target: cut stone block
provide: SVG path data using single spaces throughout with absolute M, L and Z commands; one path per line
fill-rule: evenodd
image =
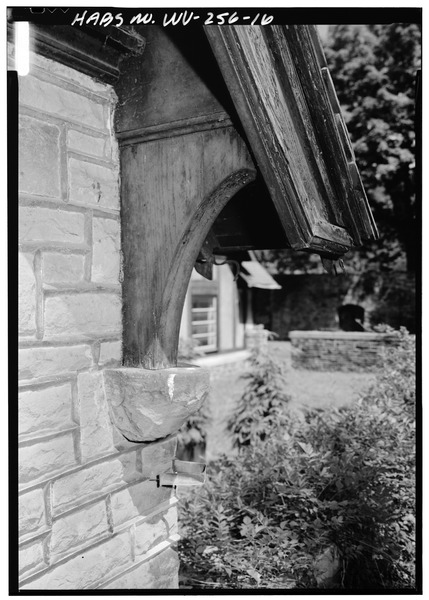
M 70 158 L 68 163 L 69 181 L 69 201 L 87 205 L 93 205 L 115 209 L 119 209 L 119 175 L 116 169 L 87 161 Z
M 104 369 L 105 394 L 111 407 L 113 422 L 126 439 L 137 442 L 151 441 L 165 437 L 177 431 L 189 417 L 199 409 L 208 395 L 209 387 L 209 371 L 192 365 L 183 365 L 166 369 L 152 370 L 140 368 L 130 368 Z
M 34 259 L 34 254 L 19 252 L 19 265 L 18 269 L 19 279 L 18 314 L 19 332 L 26 335 L 34 333 L 36 329 L 36 282 L 33 265 Z
M 103 104 L 103 100 L 99 103 L 92 100 L 80 94 L 75 93 L 68 89 L 64 89 L 57 85 L 43 81 L 29 74 L 29 76 L 21 77 L 19 81 L 20 102 L 24 105 L 60 119 L 74 122 L 107 133 L 107 127 Z
M 176 551 L 170 547 L 166 547 L 168 548 L 148 561 L 141 562 L 134 568 L 124 573 L 120 576 L 103 587 L 104 589 L 115 590 L 126 590 L 179 589 L 178 579 L 179 559 Z
M 34 534 L 45 529 L 47 525 L 45 510 L 45 503 L 43 489 L 37 489 L 31 491 L 28 493 L 20 496 L 18 501 L 19 511 L 19 523 L 20 535 Z
M 45 253 L 43 255 L 42 268 L 42 277 L 44 282 L 49 283 L 72 283 L 82 281 L 84 274 L 84 256 L 77 254 Z
M 21 574 L 29 575 L 31 572 L 41 570 L 42 568 L 47 566 L 44 559 L 43 544 L 42 540 L 37 540 L 37 541 L 21 547 L 19 553 L 19 570 Z
M 19 132 L 19 188 L 21 192 L 50 197 L 60 197 L 60 192 L 59 127 L 25 116 L 21 116 Z

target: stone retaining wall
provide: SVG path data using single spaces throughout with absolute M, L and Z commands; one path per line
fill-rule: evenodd
M 386 350 L 393 341 L 391 336 L 386 334 L 367 332 L 319 331 L 290 331 L 289 335 L 292 348 L 292 368 L 322 371 L 352 371 L 373 372 L 383 368 L 383 358 Z
M 250 354 L 249 350 L 242 350 L 232 352 L 209 355 L 192 360 L 193 363 L 208 370 L 210 374 L 210 379 L 212 382 L 232 374 L 236 373 L 240 374 L 246 370 Z
M 378 324 L 387 324 L 396 329 L 404 325 L 411 333 L 416 331 L 415 313 L 416 301 L 415 291 L 416 287 L 415 276 L 411 273 L 396 271 L 386 272 L 368 270 L 358 275 L 344 274 L 337 277 L 327 274 L 275 275 L 275 280 L 283 287 L 278 290 L 253 289 L 254 320 L 279 335 L 279 340 L 289 340 L 289 331 L 339 329 L 338 309 L 341 305 L 350 303 L 360 305 L 365 311 L 365 326 L 369 328 Z M 351 267 L 346 265 L 347 273 Z

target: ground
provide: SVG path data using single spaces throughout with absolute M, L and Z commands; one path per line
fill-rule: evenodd
M 308 407 L 315 408 L 338 407 L 354 402 L 373 383 L 375 378 L 374 374 L 348 372 L 323 372 L 296 370 L 291 367 L 291 346 L 289 342 L 269 342 L 269 350 L 284 367 L 284 372 L 288 385 L 288 391 L 292 398 L 292 405 L 298 409 Z M 210 401 L 211 422 L 208 426 L 206 460 L 212 459 L 221 452 L 227 452 L 231 450 L 231 443 L 228 436 L 225 432 L 225 424 L 233 409 L 234 401 L 240 397 L 247 382 L 237 374 L 231 374 L 212 382 Z

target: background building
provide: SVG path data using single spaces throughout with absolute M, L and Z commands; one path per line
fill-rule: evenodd
M 207 280 L 194 269 L 192 273 L 183 311 L 180 332 L 180 336 L 183 340 L 190 339 L 197 343 L 196 348 L 204 353 L 221 352 L 245 349 L 246 345 L 246 335 L 250 335 L 254 328 L 252 289 L 269 290 L 280 289 L 280 287 L 266 270 L 256 259 L 252 251 L 244 255 L 247 260 L 228 262 L 222 257 L 217 258 L 218 263 L 213 266 L 213 280 Z

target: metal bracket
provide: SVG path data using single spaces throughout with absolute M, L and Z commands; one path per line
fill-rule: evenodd
M 183 461 L 173 458 L 171 470 L 162 473 L 149 480 L 157 482 L 157 487 L 163 486 L 166 487 L 189 486 L 200 486 L 205 483 L 206 473 L 206 463 L 198 462 L 191 462 Z

